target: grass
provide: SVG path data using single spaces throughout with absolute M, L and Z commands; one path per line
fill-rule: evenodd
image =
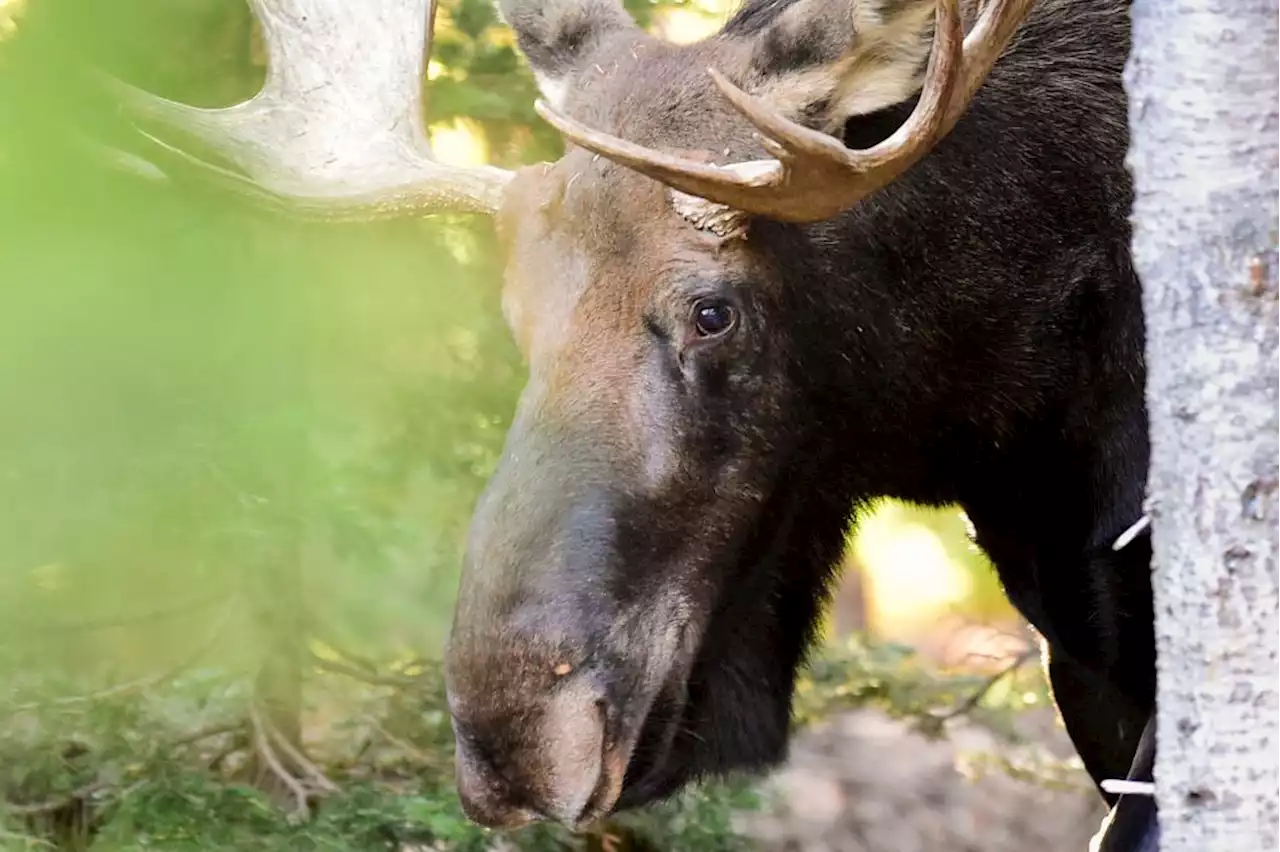
M 507 833 L 479 829 L 463 817 L 451 779 L 453 742 L 437 664 L 422 660 L 372 671 L 360 661 L 330 661 L 307 667 L 299 730 L 302 755 L 276 746 L 266 755 L 264 742 L 278 743 L 272 721 L 264 721 L 254 683 L 210 668 L 80 701 L 68 701 L 67 685 L 32 680 L 0 709 L 8 720 L 0 733 L 0 782 L 4 849 L 121 850 L 507 850 L 511 852 L 632 852 L 673 849 L 748 850 L 752 842 L 735 831 L 734 815 L 761 803 L 754 779 L 732 778 L 696 786 L 658 806 L 620 816 L 580 836 L 546 824 Z M 1017 711 L 1048 699 L 1038 672 L 1022 658 L 994 675 L 936 671 L 904 647 L 853 639 L 816 657 L 798 691 L 794 718 L 799 729 L 842 709 L 871 706 L 912 722 L 927 736 L 945 736 L 949 722 L 962 714 L 1015 743 L 1012 721 Z M 987 764 L 1041 783 L 1073 767 L 1027 767 L 993 755 Z M 283 786 L 275 763 L 283 764 L 292 780 Z

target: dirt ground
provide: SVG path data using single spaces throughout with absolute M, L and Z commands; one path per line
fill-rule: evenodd
M 1080 771 L 1075 790 L 1047 789 L 994 770 L 972 781 L 957 770 L 957 757 L 965 752 L 994 751 L 999 745 L 990 733 L 968 723 L 953 730 L 948 740 L 930 741 L 909 730 L 906 725 L 871 710 L 840 715 L 795 737 L 789 763 L 764 784 L 768 799 L 762 811 L 740 817 L 740 828 L 773 852 L 1016 852 L 1084 852 L 1105 811 L 1085 774 Z M 1022 731 L 1060 757 L 1071 755 L 1070 743 L 1048 709 L 1026 712 Z

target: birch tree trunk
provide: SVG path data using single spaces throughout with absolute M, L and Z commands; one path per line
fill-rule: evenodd
M 1144 290 L 1152 448 L 1148 506 L 1152 524 L 1158 660 L 1158 704 L 1156 786 L 1163 852 L 1262 852 L 1277 849 L 1280 773 L 1278 644 L 1280 612 L 1277 584 L 1278 371 L 1277 366 L 1277 0 L 1133 0 L 1133 50 L 1126 71 L 1132 134 L 1129 164 L 1136 183 L 1134 253 Z

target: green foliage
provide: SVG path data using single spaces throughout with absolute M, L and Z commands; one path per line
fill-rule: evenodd
M 487 222 L 460 218 L 370 226 L 304 225 L 270 218 L 195 189 L 148 181 L 103 162 L 104 142 L 128 148 L 139 141 L 82 71 L 98 65 L 152 91 L 201 106 L 228 104 L 250 95 L 263 79 L 244 4 L 214 0 L 98 2 L 31 0 L 16 36 L 0 44 L 0 567 L 0 812 L 0 849 L 361 850 L 408 848 L 558 850 L 744 849 L 729 818 L 755 801 L 745 780 L 707 785 L 578 837 L 545 825 L 507 836 L 480 830 L 462 816 L 452 787 L 452 739 L 435 662 L 450 616 L 467 519 L 497 459 L 524 369 L 500 315 L 496 248 Z M 463 119 L 481 130 L 494 161 L 509 164 L 556 156 L 561 142 L 532 114 L 533 84 L 487 0 L 452 0 L 443 6 L 428 101 L 433 122 Z M 928 722 L 982 689 L 970 710 L 996 724 L 1017 702 L 1014 690 L 976 678 L 933 673 L 899 649 L 851 644 L 841 656 L 818 659 L 800 694 L 796 718 L 803 724 L 838 707 L 872 704 Z M 301 806 L 266 758 L 273 731 L 296 743 L 335 786 Z M 664 3 L 629 2 L 642 23 Z M 268 693 L 286 696 L 285 712 L 264 710 Z M 292 757 L 284 773 L 297 782 L 308 768 Z
M 468 852 L 505 848 L 529 852 L 576 852 L 608 845 L 617 850 L 694 849 L 727 852 L 750 848 L 733 834 L 728 824 L 729 807 L 742 802 L 729 793 L 692 795 L 645 813 L 640 819 L 623 820 L 606 831 L 575 838 L 557 827 L 537 826 L 504 836 L 478 828 L 464 817 L 450 790 L 391 795 L 372 785 L 355 787 L 326 802 L 312 822 L 293 824 L 256 789 L 213 783 L 203 776 L 156 777 L 131 795 L 92 842 L 94 852 L 134 849 L 192 850 L 341 850 L 345 852 L 412 847 Z
M 1010 722 L 1013 713 L 1030 706 L 1045 706 L 1049 700 L 1048 688 L 1038 669 L 1030 664 L 1035 656 L 1030 648 L 991 674 L 939 671 L 923 662 L 912 648 L 893 643 L 876 643 L 855 635 L 814 658 L 798 686 L 792 712 L 797 723 L 806 726 L 836 711 L 871 706 L 894 717 L 912 721 L 920 732 L 930 736 L 942 735 L 946 721 L 962 715 L 1008 738 L 1016 737 Z
M 487 222 L 462 220 L 401 223 L 388 227 L 298 225 L 263 217 L 197 192 L 178 192 L 105 168 L 66 140 L 110 138 L 120 130 L 113 118 L 77 108 L 93 101 L 89 87 L 56 83 L 70 77 L 64 36 L 35 3 L 0 75 L 0 95 L 9 121 L 0 130 L 0 235 L 0 354 L 0 392 L 5 397 L 0 502 L 13 509 L 0 516 L 0 635 L 42 634 L 38 652 L 85 665 L 120 660 L 111 634 L 51 630 L 49 625 L 104 622 L 272 587 L 304 584 L 316 620 L 359 645 L 386 640 L 424 651 L 438 646 L 448 619 L 466 516 L 497 456 L 523 372 L 498 308 L 496 254 Z M 148 627 L 148 644 L 169 650 L 194 624 L 180 621 Z M 102 42 L 121 27 L 102 24 Z
M 36 682 L 0 709 L 0 789 L 25 824 L 6 829 L 11 834 L 60 839 L 67 849 L 235 849 L 364 850 L 409 848 L 559 852 L 687 849 L 736 851 L 752 848 L 733 828 L 732 815 L 759 804 L 750 779 L 731 779 L 695 787 L 656 807 L 620 816 L 581 836 L 545 824 L 505 834 L 478 829 L 461 814 L 452 782 L 453 742 L 438 663 L 415 660 L 382 671 L 326 653 L 309 669 L 302 720 L 310 755 L 337 791 L 313 797 L 305 819 L 288 795 L 268 795 L 255 775 L 260 746 L 254 738 L 253 690 L 224 672 L 201 671 L 82 702 L 66 702 L 65 683 L 55 692 Z M 1033 698 L 1044 701 L 1044 685 L 1033 671 L 1014 665 L 992 677 L 935 671 L 898 646 L 856 640 L 817 656 L 800 686 L 795 722 L 801 728 L 840 708 L 877 707 L 897 717 L 916 719 L 929 735 L 942 735 L 945 722 L 961 713 L 1015 743 L 1012 716 Z M 999 769 L 1050 786 L 1070 785 L 1079 769 L 1029 748 L 1020 753 L 967 756 L 965 769 L 973 774 Z M 68 837 L 68 825 L 80 825 L 79 833 Z
M 253 782 L 258 745 L 253 736 L 250 690 L 217 672 L 175 678 L 161 688 L 123 692 L 91 701 L 61 704 L 29 702 L 0 711 L 6 721 L 0 732 L 0 779 L 12 836 L 56 840 L 66 849 L 395 850 L 403 846 L 453 850 L 517 849 L 526 852 L 569 852 L 573 850 L 746 849 L 729 824 L 732 811 L 754 805 L 751 791 L 742 782 L 713 784 L 687 791 L 658 807 L 621 817 L 580 837 L 555 826 L 537 826 L 507 834 L 482 830 L 467 820 L 458 806 L 451 775 L 453 742 L 436 665 L 416 663 L 376 677 L 381 685 L 317 674 L 307 689 L 307 720 L 330 715 L 338 721 L 314 727 L 312 754 L 338 791 L 313 800 L 305 820 L 287 797 L 274 799 Z

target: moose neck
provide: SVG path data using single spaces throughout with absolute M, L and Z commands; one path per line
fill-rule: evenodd
M 918 182 L 830 225 L 806 230 L 762 228 L 758 239 L 787 260 L 792 304 L 795 381 L 808 388 L 813 428 L 825 435 L 832 462 L 823 488 L 854 505 L 883 495 L 932 506 L 961 504 L 976 529 L 976 541 L 990 557 L 1013 604 L 1050 642 L 1092 668 L 1109 669 L 1126 648 L 1150 647 L 1148 544 L 1140 541 L 1117 570 L 1105 569 L 1113 541 L 1141 516 L 1149 448 L 1144 400 L 1143 335 L 1139 285 L 1129 265 L 1123 222 L 1097 225 L 1109 232 L 1073 237 L 1068 213 L 1022 198 L 1029 237 L 1002 238 L 987 208 L 950 196 L 928 204 L 905 204 L 902 194 L 922 190 Z M 1102 611 L 1108 628 L 1084 631 L 1079 613 Z M 1133 683 L 1149 681 L 1150 671 L 1134 670 Z M 934 246 L 950 246 L 949 257 L 939 257 Z M 829 247 L 825 254 L 805 245 L 819 242 Z
M 1094 38 L 1050 52 L 1037 42 L 1054 34 L 1034 24 L 991 76 L 958 127 L 908 174 L 842 216 L 805 228 L 755 221 L 750 238 L 784 284 L 796 383 L 807 388 L 812 416 L 829 439 L 851 502 L 885 495 L 929 505 L 963 505 L 1015 604 L 1042 631 L 1053 634 L 1054 613 L 1045 613 L 1043 600 L 1067 589 L 1090 587 L 1088 563 L 1140 516 L 1148 455 L 1141 294 L 1129 253 L 1131 185 L 1123 164 L 1127 138 L 1121 71 L 1096 60 L 1123 61 L 1124 18 L 1099 4 Z M 908 103 L 848 122 L 846 144 L 871 145 L 896 127 L 913 106 Z M 1052 86 L 1025 86 L 1028 78 L 1049 79 L 1055 72 L 1067 79 L 1088 77 L 1093 90 L 1086 111 Z M 1120 601 L 1143 597 L 1146 566 L 1135 565 L 1133 587 L 1118 591 Z M 1063 606 L 1090 608 L 1101 591 L 1066 594 Z M 1079 647 L 1080 655 L 1109 657 L 1114 648 Z M 1116 40 L 1104 52 L 1095 39 Z M 1049 589 L 1046 576 L 1065 586 Z

